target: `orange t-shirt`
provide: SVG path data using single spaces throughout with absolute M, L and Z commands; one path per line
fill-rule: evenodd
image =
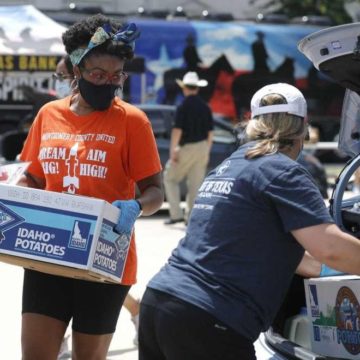
M 145 114 L 139 109 L 116 98 L 110 108 L 104 111 L 95 111 L 87 115 L 80 116 L 70 111 L 70 102 L 71 96 L 63 99 L 50 102 L 42 107 L 32 125 L 20 156 L 21 161 L 31 161 L 28 172 L 37 177 L 45 179 L 46 185 L 45 189 L 50 191 L 65 192 L 99 198 L 108 201 L 133 199 L 135 195 L 135 183 L 142 179 L 155 174 L 161 171 L 161 165 L 155 140 L 150 123 Z M 136 282 L 137 260 L 134 235 L 133 235 L 122 282 L 129 285 Z

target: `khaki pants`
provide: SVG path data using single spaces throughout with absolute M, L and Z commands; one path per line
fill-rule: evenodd
M 176 164 L 169 160 L 165 166 L 164 177 L 164 182 L 166 197 L 169 204 L 170 218 L 173 219 L 179 219 L 184 217 L 183 211 L 180 206 L 180 184 L 183 179 L 186 178 L 187 191 L 186 200 L 187 207 L 185 211 L 185 219 L 187 219 L 192 208 L 199 188 L 205 176 L 209 157 L 209 149 L 207 141 L 186 144 L 180 148 L 179 155 L 179 160 Z

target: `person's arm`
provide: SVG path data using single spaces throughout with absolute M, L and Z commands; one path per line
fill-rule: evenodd
M 134 226 L 135 222 L 141 214 L 148 216 L 156 212 L 162 205 L 164 197 L 162 186 L 161 172 L 143 179 L 136 183 L 141 195 L 137 199 L 125 200 L 115 200 L 112 204 L 120 209 L 120 216 L 116 225 L 115 226 L 115 230 L 120 234 L 126 234 L 130 239 Z
M 169 153 L 169 157 L 171 161 L 176 163 L 178 160 L 179 145 L 182 134 L 182 129 L 178 128 L 173 128 L 171 134 L 170 149 Z
M 212 111 L 209 106 L 209 118 L 208 133 L 207 140 L 209 151 L 210 152 L 213 142 L 214 119 L 213 116 Z
M 292 231 L 293 235 L 296 239 L 315 259 L 331 268 L 344 272 L 352 274 L 360 275 L 360 240 L 342 231 L 334 224 L 321 224 Z
M 320 273 L 321 269 L 321 263 L 312 256 L 306 251 L 304 254 L 303 258 L 298 266 L 295 273 L 304 277 L 318 277 Z
M 159 210 L 164 200 L 164 193 L 162 185 L 162 181 L 161 172 L 151 176 L 143 179 L 137 182 L 137 185 L 140 192 L 140 196 L 136 200 L 140 202 L 143 214 L 143 215 L 148 216 L 154 213 Z
M 30 174 L 31 173 L 25 173 L 25 175 L 21 177 L 21 178 L 16 185 L 21 186 L 35 188 L 40 189 L 44 189 L 45 187 L 45 180 L 43 179 Z

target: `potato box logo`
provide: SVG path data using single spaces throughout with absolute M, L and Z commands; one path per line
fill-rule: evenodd
M 90 232 L 91 223 L 77 220 L 74 223 L 73 229 L 69 242 L 68 247 L 80 250 L 84 250 L 85 251 L 87 249 Z
M 337 330 L 337 340 L 339 344 L 342 343 L 343 345 L 350 354 L 356 355 L 360 353 L 360 305 L 355 295 L 351 289 L 345 286 L 339 289 L 336 299 L 335 311 Z
M 5 232 L 5 231 L 18 225 L 25 221 L 26 220 L 11 210 L 3 204 L 0 201 L 0 246 L 5 237 L 3 233 Z

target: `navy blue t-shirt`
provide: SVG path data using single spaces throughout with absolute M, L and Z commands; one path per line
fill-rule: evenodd
M 253 341 L 257 338 L 260 332 L 268 329 L 285 295 L 295 271 L 304 254 L 304 250 L 289 231 L 325 223 L 333 223 L 320 193 L 309 174 L 301 165 L 280 153 L 249 160 L 245 159 L 244 154 L 251 143 L 241 147 L 207 176 L 200 188 L 191 215 L 186 235 L 173 252 L 167 263 L 149 283 L 149 287 L 174 295 L 207 311 L 244 336 Z

